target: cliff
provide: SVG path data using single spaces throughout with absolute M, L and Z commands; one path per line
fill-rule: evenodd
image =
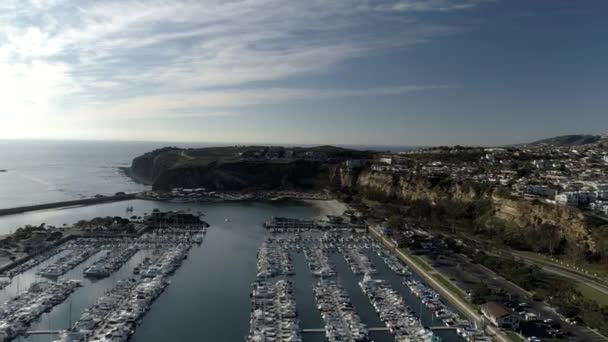
M 408 176 L 370 171 L 354 172 L 340 167 L 331 174 L 332 182 L 339 187 L 349 188 L 364 197 L 405 204 L 420 202 L 428 203 L 432 215 L 438 215 L 439 219 L 467 217 L 478 222 L 489 233 L 497 233 L 495 225 L 508 226 L 509 231 L 501 230 L 500 234 L 510 235 L 519 240 L 529 240 L 547 233 L 546 227 L 553 227 L 550 233 L 553 240 L 565 240 L 584 254 L 597 252 L 596 245 L 591 233 L 591 227 L 580 210 L 561 207 L 533 201 L 508 198 L 500 195 L 494 188 L 477 184 L 457 182 L 442 178 Z M 526 241 L 518 241 L 523 247 Z M 528 243 L 527 248 L 535 248 Z M 479 210 L 475 205 L 484 207 Z
M 194 150 L 167 148 L 148 153 L 135 159 L 130 170 L 133 176 L 152 185 L 154 190 L 169 190 L 176 187 L 191 188 L 203 187 L 208 189 L 229 191 L 275 189 L 321 189 L 330 188 L 385 202 L 399 203 L 411 207 L 418 205 L 417 214 L 420 218 L 431 217 L 436 221 L 445 223 L 450 220 L 468 220 L 482 234 L 499 236 L 509 243 L 524 248 L 543 250 L 552 249 L 559 243 L 563 247 L 562 240 L 582 254 L 597 252 L 590 225 L 580 211 L 532 201 L 511 198 L 488 184 L 458 182 L 445 177 L 427 177 L 377 172 L 367 169 L 351 169 L 342 167 L 342 161 L 353 156 L 348 150 L 323 147 L 323 160 L 299 158 L 257 158 L 259 154 L 275 153 L 272 148 L 254 147 L 228 147 Z M 536 239 L 544 241 L 543 234 L 553 238 L 550 244 L 535 243 Z M 297 153 L 319 153 L 319 150 L 302 149 Z
M 243 161 L 244 162 L 212 163 L 202 166 L 182 166 L 166 169 L 155 178 L 152 189 L 161 190 L 169 190 L 176 187 L 189 188 L 203 187 L 214 190 L 244 190 L 285 188 L 292 189 L 311 189 L 322 187 L 326 179 L 326 169 L 321 162 L 307 161 L 296 161 L 284 163 L 271 163 Z
M 134 159 L 129 174 L 138 181 L 152 185 L 154 190 L 169 190 L 176 187 L 193 188 L 202 187 L 212 190 L 243 190 L 288 188 L 293 189 L 310 189 L 327 187 L 329 178 L 328 173 L 331 168 L 349 158 L 364 158 L 368 153 L 328 146 L 305 148 L 264 147 L 256 146 L 235 146 L 233 147 L 219 147 L 199 149 L 182 149 L 169 147 L 147 153 Z

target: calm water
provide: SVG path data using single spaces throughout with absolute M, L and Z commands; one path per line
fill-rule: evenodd
M 94 206 L 23 214 L 0 218 L 0 228 L 26 224 L 73 222 L 98 215 L 123 215 L 126 205 L 133 205 L 138 215 L 156 208 L 163 210 L 188 208 L 206 213 L 206 219 L 211 225 L 204 242 L 200 247 L 193 247 L 187 260 L 171 279 L 172 283 L 153 305 L 133 337 L 132 341 L 141 342 L 180 341 L 243 341 L 248 331 L 250 307 L 249 299 L 250 285 L 255 278 L 257 250 L 267 233 L 260 223 L 271 216 L 312 217 L 320 214 L 317 208 L 296 202 L 279 205 L 272 203 L 211 203 L 199 205 L 145 201 L 131 201 Z M 78 318 L 83 310 L 94 303 L 95 299 L 105 291 L 113 287 L 118 280 L 130 276 L 135 265 L 145 256 L 145 252 L 141 252 L 110 277 L 96 282 L 84 280 L 85 286 L 77 290 L 67 301 L 45 314 L 31 328 L 35 330 L 52 330 L 63 329 Z M 310 273 L 302 253 L 293 253 L 293 260 L 297 275 L 289 278 L 294 282 L 294 291 L 303 328 L 321 328 L 323 324 L 313 296 L 312 285 L 315 280 Z M 362 320 L 371 327 L 383 326 L 369 301 L 357 284 L 360 278 L 353 275 L 341 255 L 333 254 L 340 282 L 345 288 Z M 372 260 L 379 271 L 379 277 L 386 279 L 402 293 L 411 307 L 421 311 L 424 325 L 433 325 L 431 316 L 401 283 L 401 278 L 393 274 L 376 255 L 372 255 Z M 14 279 L 12 284 L 0 292 L 0 301 L 4 301 L 30 285 L 32 281 L 42 279 L 34 274 L 45 263 Z M 74 279 L 83 279 L 82 270 L 96 260 L 97 256 L 88 260 L 64 276 Z M 53 336 L 38 335 L 20 339 L 20 341 L 53 342 Z M 325 341 L 323 334 L 304 334 L 304 341 L 309 342 Z M 394 341 L 388 333 L 375 333 L 371 336 L 378 342 Z M 458 341 L 454 334 L 442 334 L 444 341 Z

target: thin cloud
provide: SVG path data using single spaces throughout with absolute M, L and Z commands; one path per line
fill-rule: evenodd
M 102 107 L 120 114 L 131 108 L 160 108 L 149 113 L 180 113 L 212 107 L 224 107 L 331 96 L 351 96 L 358 91 L 337 89 L 323 92 L 279 89 L 282 81 L 304 74 L 322 73 L 350 59 L 406 47 L 463 30 L 455 27 L 427 20 L 421 21 L 413 14 L 423 11 L 453 11 L 477 6 L 482 0 L 447 1 L 384 0 L 373 3 L 367 0 L 332 0 L 287 1 L 279 0 L 207 1 L 191 0 L 107 0 L 4 0 L 0 6 L 0 89 L 12 98 L 0 113 L 3 116 L 26 112 L 68 116 L 77 109 L 83 113 L 105 117 L 114 113 L 95 110 Z M 280 83 L 268 89 L 236 90 L 231 88 L 256 88 L 259 81 Z M 368 95 L 387 90 L 370 89 L 362 91 Z M 170 105 L 168 100 L 177 100 L 177 104 Z

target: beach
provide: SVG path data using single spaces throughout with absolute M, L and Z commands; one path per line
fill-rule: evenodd
M 315 207 L 320 210 L 318 217 L 323 217 L 328 215 L 332 215 L 337 216 L 342 215 L 345 211 L 349 209 L 349 208 L 346 204 L 334 199 L 332 200 L 302 200 L 302 201 Z

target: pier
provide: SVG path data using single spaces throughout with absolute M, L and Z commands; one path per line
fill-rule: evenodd
M 444 326 L 432 326 L 428 328 L 431 330 L 439 331 L 446 330 L 454 330 L 458 329 L 456 327 Z M 325 333 L 326 329 L 324 328 L 318 328 L 316 329 L 302 329 L 301 332 L 304 333 Z M 390 330 L 386 327 L 370 327 L 367 331 L 374 332 L 386 332 Z
M 24 334 L 27 336 L 28 335 L 58 335 L 62 332 L 59 330 L 34 330 L 30 331 L 28 331 Z
M 55 202 L 43 204 L 4 209 L 0 209 L 0 216 L 3 216 L 17 214 L 34 211 L 69 207 L 91 205 L 103 203 L 115 202 L 135 199 L 139 195 L 135 192 L 130 194 L 98 197 L 67 201 Z

